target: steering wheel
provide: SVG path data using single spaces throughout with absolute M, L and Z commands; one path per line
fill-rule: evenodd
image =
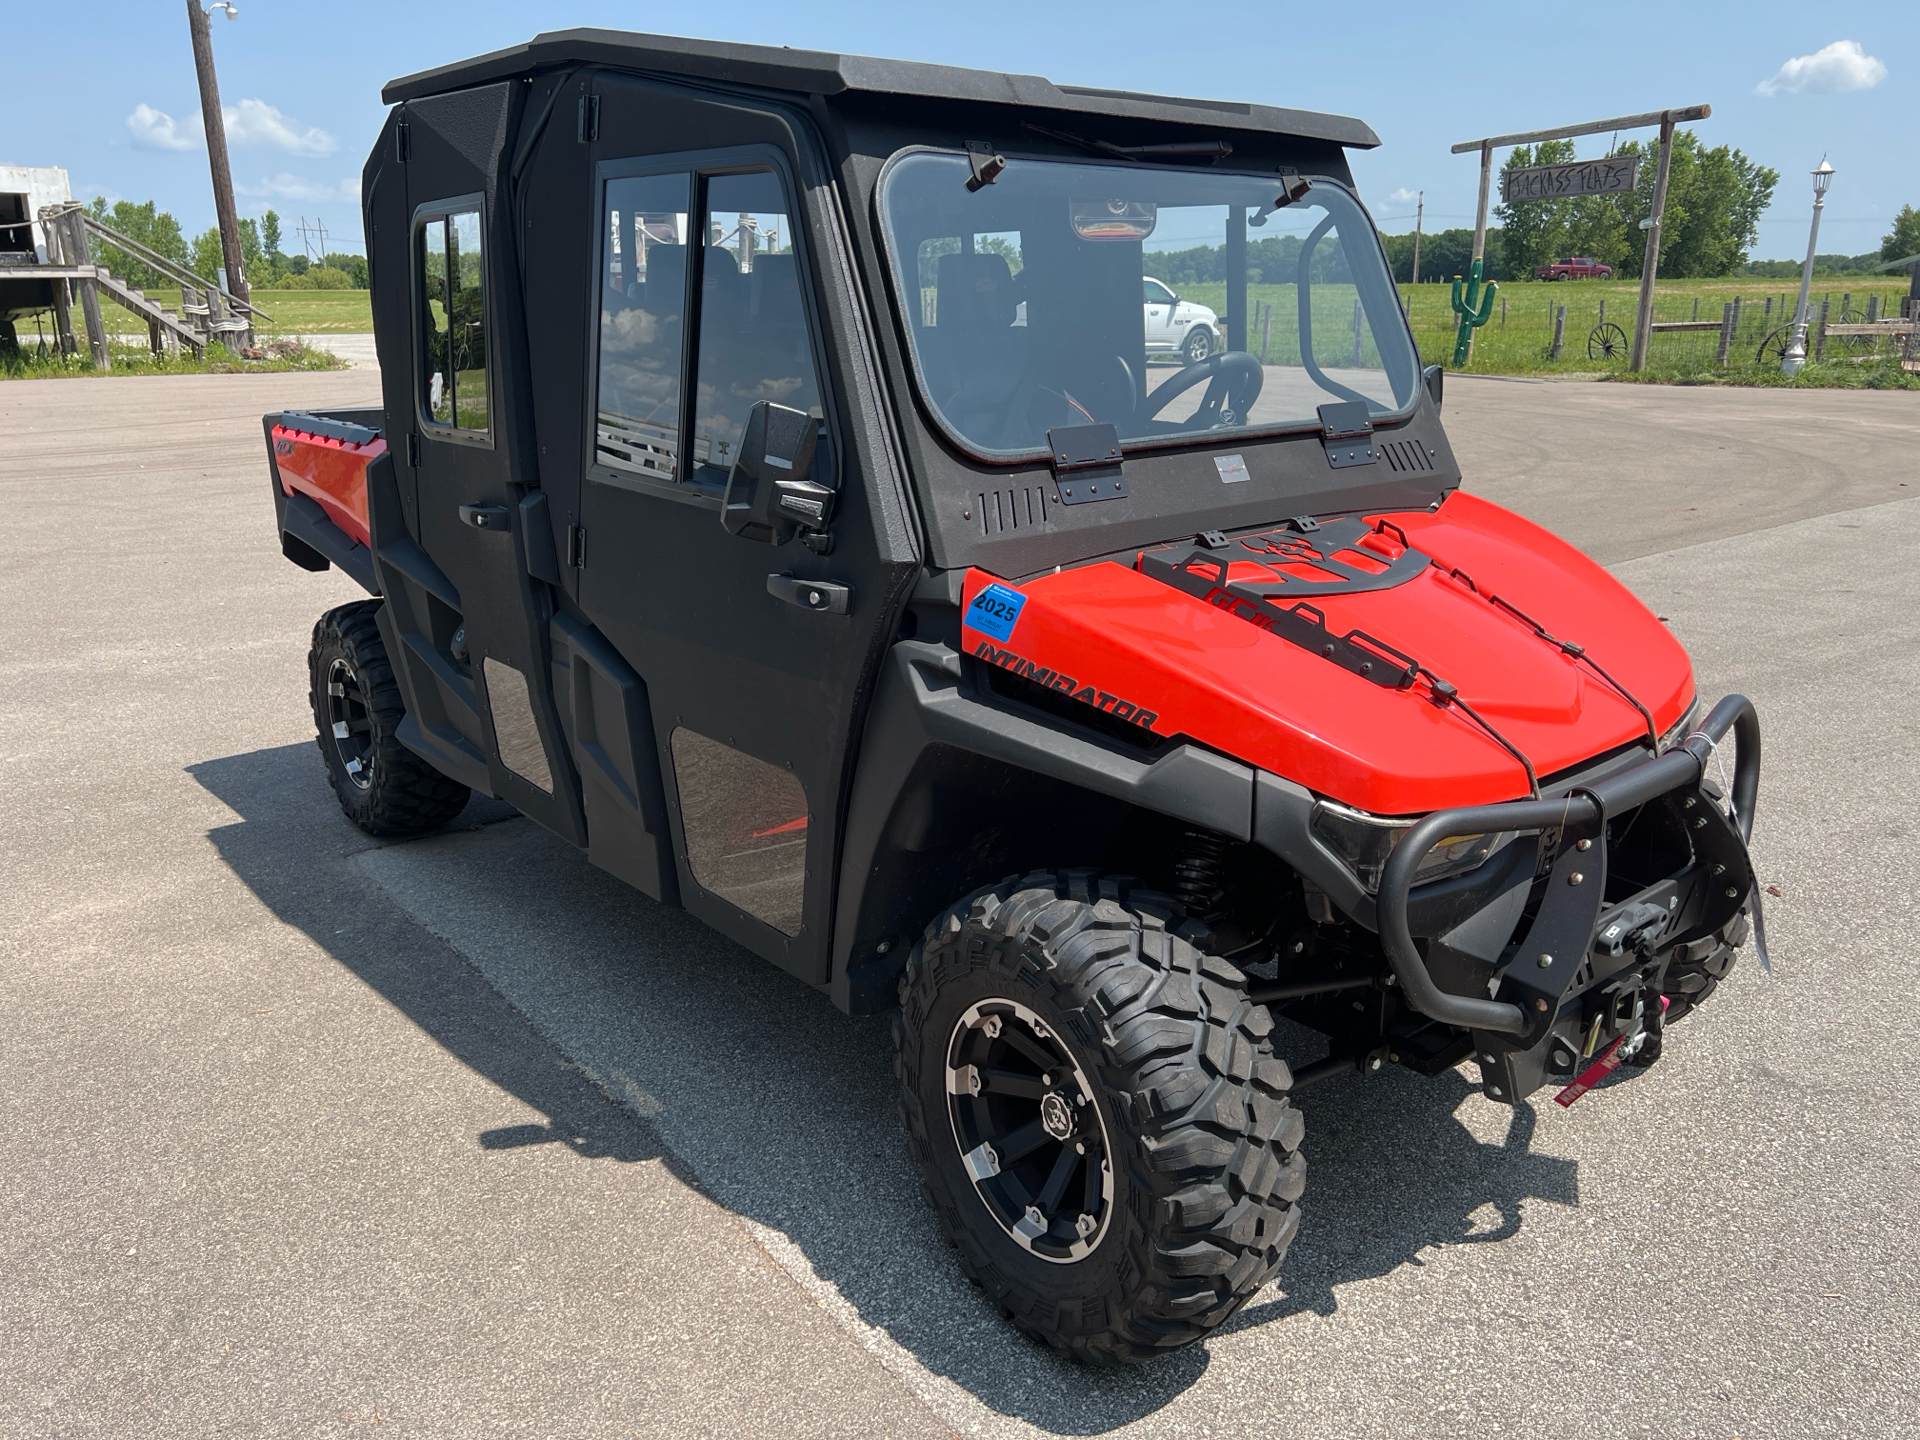
M 1212 429 L 1244 423 L 1264 384 L 1264 372 L 1259 360 L 1248 352 L 1223 352 L 1181 368 L 1147 396 L 1142 406 L 1143 418 L 1149 421 L 1177 397 L 1205 381 L 1208 385 L 1201 404 L 1187 422 L 1190 427 Z

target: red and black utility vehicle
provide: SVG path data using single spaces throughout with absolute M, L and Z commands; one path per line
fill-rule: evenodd
M 1620 1062 L 1651 1064 L 1671 1024 L 1712 992 L 1760 915 L 1747 856 L 1761 753 L 1753 707 L 1736 695 L 1702 710 L 1687 656 L 1661 623 L 1598 565 L 1540 528 L 1460 489 L 1461 474 L 1344 152 L 1378 143 L 1356 119 L 1053 85 L 1043 79 L 785 50 L 577 30 L 395 82 L 363 188 L 383 409 L 266 417 L 283 552 L 308 570 L 339 565 L 371 595 L 320 620 L 311 655 L 312 703 L 331 783 L 352 819 L 380 836 L 431 829 L 477 792 L 501 798 L 660 902 L 680 906 L 857 1013 L 896 1006 L 902 1113 L 927 1198 L 967 1272 L 1026 1330 L 1089 1361 L 1133 1361 L 1206 1335 L 1274 1274 L 1302 1215 L 1300 1086 L 1330 1076 L 1475 1065 L 1489 1099 L 1512 1104 L 1551 1082 L 1569 1099 Z M 1149 353 L 1139 297 L 1154 254 L 1211 245 L 1227 278 L 1218 353 Z M 1273 1051 L 1277 1016 L 1325 1034 L 1327 1057 L 1292 1071 Z M 1248 335 L 1250 269 L 1294 295 Z M 1709 783 L 1714 746 L 1738 737 L 1727 793 Z
M 1610 279 L 1614 272 L 1610 265 L 1585 257 L 1571 257 L 1537 267 L 1534 273 L 1537 280 L 1558 281 L 1595 278 Z

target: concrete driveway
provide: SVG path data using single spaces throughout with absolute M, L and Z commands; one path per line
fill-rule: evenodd
M 1617 568 L 1693 648 L 1704 695 L 1741 688 L 1760 704 L 1768 745 L 1757 858 L 1772 899 L 1773 973 L 1746 959 L 1715 1002 L 1674 1030 L 1661 1065 L 1562 1109 L 1487 1105 L 1464 1075 L 1336 1080 L 1306 1093 L 1311 1208 L 1281 1280 L 1208 1344 L 1121 1375 L 1076 1370 L 1022 1340 L 963 1282 L 917 1200 L 894 1120 L 884 1019 L 855 1020 L 698 925 L 627 890 L 495 802 L 477 803 L 445 833 L 409 845 L 375 845 L 339 817 L 312 744 L 303 655 L 313 618 L 358 591 L 278 558 L 260 453 L 260 411 L 373 402 L 375 374 L 14 382 L 0 387 L 0 795 L 0 1126 L 0 1436 L 243 1435 L 741 1435 L 1894 1435 L 1912 1430 L 1920 1333 L 1919 1121 L 1906 1094 L 1920 938 L 1910 867 L 1920 560 L 1915 398 L 1451 380 L 1447 421 L 1476 489 L 1536 516 Z

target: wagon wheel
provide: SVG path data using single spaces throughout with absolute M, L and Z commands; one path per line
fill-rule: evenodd
M 1768 333 L 1761 342 L 1756 352 L 1756 363 L 1778 365 L 1783 361 L 1792 341 L 1793 327 L 1789 325 L 1780 327 Z
M 1595 327 L 1590 333 L 1588 343 L 1588 353 L 1590 360 L 1614 361 L 1625 357 L 1628 351 L 1628 340 L 1623 328 L 1612 322 L 1605 322 Z
M 1846 354 L 1857 355 L 1869 353 L 1877 349 L 1877 337 L 1869 335 L 1849 335 L 1830 338 L 1829 345 L 1835 345 Z M 1838 323 L 1852 325 L 1868 323 L 1864 312 L 1856 308 L 1848 308 L 1838 318 Z

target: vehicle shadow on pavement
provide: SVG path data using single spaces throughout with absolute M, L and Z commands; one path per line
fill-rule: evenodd
M 399 914 L 382 914 L 379 891 L 350 869 L 349 857 L 372 842 L 325 803 L 331 801 L 317 752 L 304 744 L 234 756 L 187 767 L 196 780 L 241 817 L 241 822 L 209 831 L 209 839 L 230 868 L 283 922 L 301 930 L 403 1013 L 458 1060 L 549 1117 L 546 1124 L 501 1127 L 478 1136 L 482 1148 L 499 1149 L 544 1141 L 559 1142 L 585 1157 L 677 1163 L 648 1124 L 617 1104 L 534 1033 L 523 1018 L 461 956 Z M 506 805 L 486 800 L 471 804 L 455 824 L 467 825 L 514 817 Z
M 824 997 L 676 910 L 660 906 L 589 865 L 581 854 L 494 802 L 476 803 L 443 832 L 401 845 L 372 844 L 340 816 L 309 744 L 238 755 L 190 767 L 194 777 L 242 818 L 209 836 L 233 871 L 284 921 L 299 928 L 474 1070 L 550 1118 L 478 1134 L 479 1146 L 504 1151 L 558 1141 L 585 1157 L 664 1161 L 678 1176 L 739 1216 L 766 1251 L 822 1305 L 879 1331 L 990 1409 L 1063 1434 L 1098 1434 L 1155 1413 L 1196 1383 L 1212 1361 L 1206 1344 L 1124 1372 L 1087 1371 L 1020 1337 L 963 1277 L 924 1206 L 899 1133 L 887 1017 L 844 1017 Z M 1399 1073 L 1329 1081 L 1303 1093 L 1310 1167 L 1306 1222 L 1276 1288 L 1259 1295 L 1216 1343 L 1237 1347 L 1262 1332 L 1292 1351 L 1318 1344 L 1313 1329 L 1277 1328 L 1301 1314 L 1331 1315 L 1339 1286 L 1386 1275 L 1435 1246 L 1503 1241 L 1519 1229 L 1524 1200 L 1578 1203 L 1575 1163 L 1531 1153 L 1532 1111 L 1515 1110 L 1504 1142 L 1482 1143 L 1455 1113 L 1473 1088 L 1455 1071 L 1430 1081 Z M 1296 1064 L 1316 1060 L 1325 1042 L 1282 1024 L 1283 1053 Z
M 1304 1311 L 1330 1316 L 1338 1307 L 1336 1287 L 1387 1275 L 1407 1264 L 1422 1264 L 1422 1252 L 1434 1247 L 1496 1243 L 1520 1233 L 1525 1202 L 1536 1200 L 1571 1206 L 1579 1204 L 1577 1162 L 1532 1151 L 1538 1114 L 1526 1101 L 1511 1110 L 1501 1142 L 1480 1141 L 1456 1113 L 1479 1089 L 1455 1069 L 1431 1079 L 1396 1070 L 1368 1080 L 1345 1076 L 1302 1091 L 1295 1099 L 1305 1114 L 1309 1165 L 1305 1221 L 1280 1275 L 1278 1297 L 1259 1296 L 1230 1323 L 1226 1333 L 1279 1321 Z M 1297 1052 L 1311 1058 L 1317 1037 L 1302 1035 Z M 1476 1099 L 1491 1115 L 1497 1130 L 1500 1108 Z

